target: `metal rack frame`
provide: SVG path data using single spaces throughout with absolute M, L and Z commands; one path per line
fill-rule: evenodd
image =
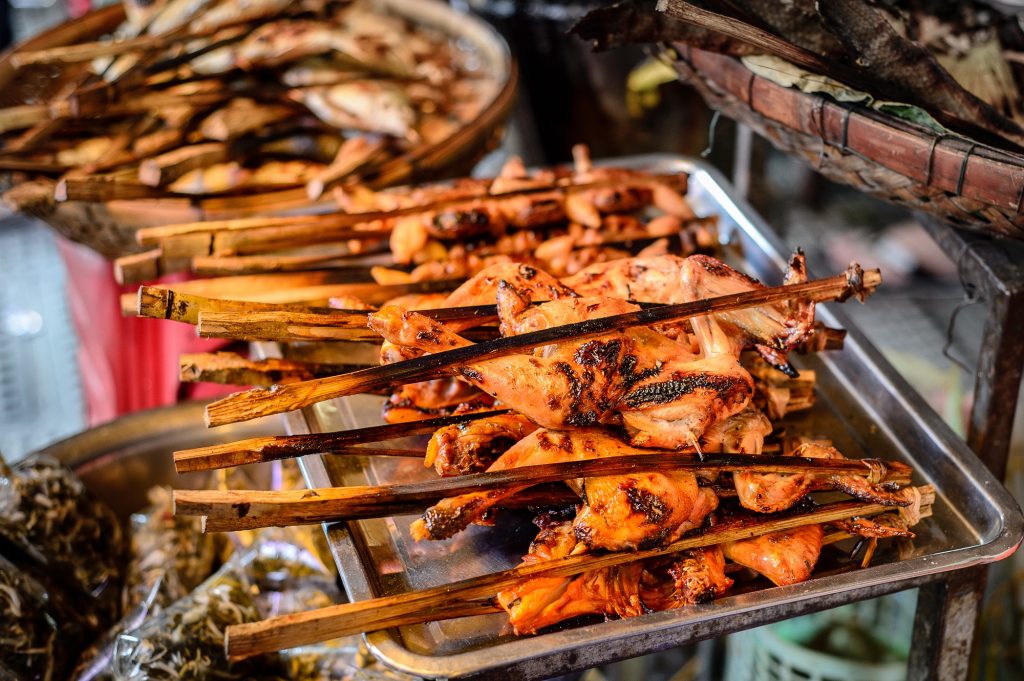
M 999 480 L 1005 479 L 1017 402 L 1024 368 L 1024 351 L 1019 347 L 1024 335 L 1024 258 L 1014 258 L 1013 253 L 1019 246 L 989 236 L 960 230 L 931 216 L 920 214 L 917 218 L 936 242 L 957 265 L 967 294 L 987 306 L 981 348 L 977 362 L 973 404 L 968 425 L 967 444 Z M 954 681 L 967 678 L 975 634 L 985 590 L 987 570 L 981 568 L 952 573 L 939 581 L 920 587 L 907 681 L 922 681 L 934 679 Z

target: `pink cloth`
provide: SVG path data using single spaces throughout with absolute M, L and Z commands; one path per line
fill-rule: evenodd
M 125 413 L 174 403 L 179 399 L 178 357 L 183 353 L 212 351 L 224 346 L 224 341 L 197 338 L 191 325 L 166 321 L 121 316 L 121 295 L 135 293 L 137 286 L 120 286 L 114 281 L 111 262 L 86 247 L 59 237 L 59 249 L 67 270 L 67 290 L 70 312 L 79 340 L 77 357 L 90 426 L 105 422 Z M 232 392 L 236 388 L 207 384 L 188 385 L 190 398 L 210 398 Z

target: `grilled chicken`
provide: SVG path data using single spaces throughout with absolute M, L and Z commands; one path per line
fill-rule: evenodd
M 684 551 L 669 558 L 646 561 L 646 568 L 641 580 L 641 595 L 645 608 L 656 611 L 672 609 L 709 602 L 725 594 L 733 584 L 733 580 L 726 576 L 724 555 L 719 545 Z
M 754 570 L 780 586 L 798 583 L 806 580 L 810 575 L 818 559 L 821 550 L 824 534 L 821 525 L 811 525 L 794 529 L 733 542 L 726 543 L 723 547 L 725 557 L 734 562 Z
M 676 559 L 638 562 L 591 571 L 571 577 L 541 577 L 528 580 L 498 594 L 498 603 L 508 612 L 510 622 L 517 634 L 527 634 L 568 619 L 591 614 L 622 617 L 632 617 L 651 611 L 663 610 L 707 602 L 724 593 L 733 583 L 724 573 L 725 562 L 720 548 L 711 547 L 682 553 Z M 580 552 L 580 547 L 570 521 L 558 522 L 542 518 L 537 520 L 542 528 L 523 559 L 523 566 L 561 558 Z
M 461 377 L 545 427 L 587 426 L 615 419 L 618 411 L 635 445 L 677 448 L 693 447 L 709 425 L 744 410 L 753 393 L 753 380 L 736 359 L 737 349 L 713 319 L 706 318 L 700 324 L 699 343 L 704 355 L 694 360 L 687 347 L 647 329 L 633 329 L 578 343 L 567 342 L 543 348 L 535 355 L 513 355 L 463 366 Z M 503 331 L 512 334 L 630 310 L 628 304 L 605 298 L 554 301 L 529 310 L 530 290 L 524 291 L 502 279 L 496 292 Z M 430 319 L 392 307 L 386 307 L 369 316 L 369 325 L 391 343 L 427 353 L 467 346 L 470 342 Z
M 706 430 L 700 439 L 700 450 L 705 453 L 760 454 L 763 450 L 764 439 L 772 432 L 772 425 L 762 412 L 750 405 L 741 412 L 722 420 L 718 421 Z
M 629 258 L 595 265 L 561 281 L 580 295 L 597 295 L 638 301 L 676 304 L 712 297 L 764 288 L 762 284 L 713 258 L 697 254 L 685 258 L 668 255 L 650 258 Z M 746 344 L 754 346 L 770 364 L 793 374 L 785 354 L 806 339 L 813 329 L 814 307 L 813 302 L 793 301 L 714 314 L 730 333 L 736 331 Z M 800 283 L 807 280 L 804 256 L 798 251 L 791 260 L 785 279 L 786 284 Z
M 908 529 L 907 523 L 897 514 L 887 513 L 871 518 L 854 518 L 846 520 L 836 521 L 828 523 L 837 529 L 845 531 L 858 536 L 870 538 L 904 538 L 913 539 L 916 535 Z
M 909 489 L 891 491 L 872 485 L 865 477 L 855 475 L 775 474 L 735 473 L 733 477 L 739 500 L 744 507 L 762 513 L 776 512 L 788 509 L 809 493 L 813 487 L 829 487 L 842 491 L 860 500 L 894 506 L 906 506 L 914 502 Z M 834 448 L 810 442 L 802 445 L 790 453 L 791 456 L 828 459 L 845 459 L 843 455 Z
M 695 476 L 688 472 L 665 472 L 596 477 L 585 480 L 584 486 L 586 503 L 576 516 L 574 527 L 579 540 L 590 548 L 600 548 L 610 550 L 640 549 L 667 544 L 677 539 L 684 533 L 701 526 L 708 515 L 717 508 L 718 498 L 709 488 L 699 486 Z
M 622 617 L 638 616 L 645 611 L 640 595 L 640 582 L 643 571 L 643 563 L 637 562 L 568 577 L 541 577 L 528 580 L 512 588 L 498 593 L 497 601 L 508 613 L 510 622 L 517 634 L 527 634 L 567 619 L 591 614 L 612 615 Z M 523 565 L 567 557 L 576 552 L 579 545 L 570 522 L 555 523 L 544 525 L 523 559 Z
M 657 545 L 675 540 L 684 532 L 701 525 L 708 514 L 717 507 L 718 499 L 710 489 L 698 486 L 696 477 L 692 473 L 675 472 L 663 473 L 652 472 L 590 478 L 574 484 L 577 489 L 582 489 L 585 503 L 572 524 L 578 540 L 588 547 L 619 550 Z M 627 445 L 604 431 L 587 428 L 569 431 L 537 430 L 511 447 L 489 467 L 489 471 L 506 470 L 520 466 L 583 460 L 601 457 L 646 454 L 651 452 Z M 503 499 L 525 489 L 523 485 L 513 485 L 506 488 L 470 493 L 442 500 L 429 509 L 411 528 L 415 539 L 444 539 L 482 519 L 488 511 Z
M 424 462 L 426 466 L 433 466 L 439 475 L 444 477 L 485 471 L 496 459 L 513 445 L 538 428 L 530 419 L 518 414 L 502 414 L 492 417 L 443 427 L 434 432 L 427 446 Z

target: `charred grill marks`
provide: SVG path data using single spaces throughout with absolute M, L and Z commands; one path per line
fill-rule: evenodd
M 643 515 L 648 523 L 655 525 L 662 523 L 671 512 L 671 507 L 660 497 L 646 490 L 636 487 L 634 480 L 628 480 L 619 486 L 625 492 L 630 508 L 635 512 Z
M 739 377 L 721 376 L 702 373 L 674 374 L 669 380 L 645 385 L 625 395 L 622 401 L 630 409 L 639 409 L 650 406 L 666 404 L 697 391 L 709 391 L 717 393 L 720 398 L 729 402 L 744 395 L 749 396 L 750 386 Z

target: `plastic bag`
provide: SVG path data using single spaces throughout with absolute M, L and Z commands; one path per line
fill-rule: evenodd
M 317 554 L 310 528 L 294 527 L 262 531 L 249 550 L 239 557 L 239 564 L 252 585 L 257 607 L 264 618 L 325 607 L 340 602 L 341 593 L 337 586 L 334 573 Z
M 276 656 L 266 656 L 235 662 L 227 660 L 224 649 L 226 628 L 230 625 L 257 621 L 260 617 L 246 579 L 235 563 L 228 563 L 187 596 L 164 609 L 158 615 L 149 618 L 139 627 L 118 637 L 114 653 L 114 677 L 120 681 L 199 680 L 214 679 L 222 681 L 281 678 L 282 669 Z
M 329 606 L 343 601 L 343 595 L 337 585 L 335 573 L 320 551 L 324 532 L 317 526 L 304 526 L 263 530 L 247 552 L 239 557 L 239 562 L 252 586 L 256 604 L 264 618 L 295 613 Z M 287 678 L 293 681 L 412 681 L 414 677 L 384 669 L 360 647 L 361 636 L 350 636 L 323 643 L 281 651 L 280 656 Z
M 156 487 L 149 491 L 151 506 L 144 511 L 132 515 L 130 521 L 130 559 L 122 595 L 122 610 L 127 612 L 149 597 L 155 584 L 159 587 L 153 601 L 160 606 L 167 605 L 187 595 L 212 574 L 218 551 L 212 535 L 203 533 L 198 517 L 174 516 L 171 489 L 166 487 Z

